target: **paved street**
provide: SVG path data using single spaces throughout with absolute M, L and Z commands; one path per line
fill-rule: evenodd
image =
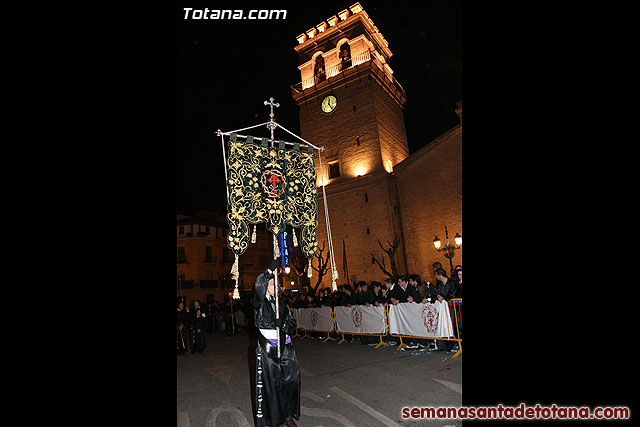
M 432 426 L 461 425 L 460 421 L 448 420 L 402 420 L 401 408 L 405 406 L 460 406 L 462 387 L 462 355 L 452 360 L 453 353 L 437 352 L 411 356 L 409 351 L 396 351 L 395 347 L 381 347 L 377 349 L 362 344 L 357 340 L 338 345 L 334 340 L 324 343 L 317 339 L 295 338 L 294 343 L 301 369 L 301 418 L 297 423 L 300 427 L 315 426 L 368 426 L 427 425 Z M 207 335 L 207 349 L 201 354 L 177 356 L 178 406 L 178 427 L 254 426 L 252 392 L 255 342 L 245 330 L 230 339 L 218 332 Z

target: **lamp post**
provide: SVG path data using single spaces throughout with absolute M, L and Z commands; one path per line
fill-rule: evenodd
M 449 241 L 448 230 L 445 224 L 446 244 L 443 248 L 440 239 L 436 236 L 433 242 L 436 250 L 440 252 L 444 252 L 444 256 L 449 259 L 450 265 L 451 275 L 453 275 L 453 270 L 452 259 L 455 255 L 455 250 L 461 248 L 462 242 L 462 238 L 457 232 L 454 238 L 455 244 L 451 244 Z

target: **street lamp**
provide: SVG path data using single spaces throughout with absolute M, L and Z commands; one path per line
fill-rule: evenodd
M 287 266 L 289 265 L 285 266 L 284 270 L 287 275 L 289 274 L 291 270 L 289 266 Z
M 451 272 L 451 275 L 453 275 L 453 270 L 452 259 L 455 255 L 455 250 L 461 248 L 462 242 L 462 237 L 457 232 L 454 238 L 455 244 L 450 244 L 449 239 L 447 226 L 445 224 L 446 244 L 443 248 L 440 239 L 436 236 L 433 241 L 435 249 L 440 252 L 445 252 L 444 256 L 449 259 Z

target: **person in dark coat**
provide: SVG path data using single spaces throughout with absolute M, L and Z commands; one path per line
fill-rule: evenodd
M 206 306 L 206 311 L 205 309 L 206 317 L 206 331 L 211 334 L 214 330 L 214 313 L 213 304 L 209 302 Z
M 224 315 L 225 327 L 225 332 L 228 339 L 230 339 L 233 334 L 234 336 L 236 331 L 235 324 L 235 318 L 234 318 L 230 299 L 227 297 L 222 309 Z
M 435 274 L 439 284 L 437 287 L 437 297 L 438 301 L 449 301 L 450 299 L 455 298 L 456 289 L 454 280 L 447 277 L 445 269 L 440 268 L 436 270 Z M 457 343 L 450 341 L 443 341 L 438 343 L 438 349 L 444 348 L 442 349 L 448 350 L 457 351 Z M 450 308 L 451 325 L 455 325 L 453 310 Z M 455 334 L 455 327 L 453 327 L 454 332 Z
M 447 277 L 445 269 L 439 268 L 435 273 L 439 283 L 436 288 L 438 296 L 439 294 L 444 300 L 448 301 L 453 298 L 455 298 L 456 290 L 455 281 Z
M 367 288 L 366 282 L 362 281 L 358 281 L 355 287 L 355 291 L 353 293 L 355 297 L 356 306 L 357 305 L 364 305 L 366 297 L 365 297 L 364 293 L 366 292 L 366 288 Z
M 187 350 L 187 338 L 185 337 L 186 321 L 186 315 L 184 309 L 184 305 L 182 301 L 179 301 L 177 309 L 177 355 L 183 355 Z
M 438 269 L 442 269 L 442 264 L 439 262 L 434 262 L 432 265 L 433 272 L 434 276 L 436 282 L 435 282 L 434 286 L 438 287 L 441 283 L 440 280 L 438 280 L 436 273 L 436 272 Z
M 196 352 L 196 351 L 201 354 L 206 347 L 206 314 L 202 313 L 203 308 L 196 308 L 196 314 L 192 321 L 193 333 L 194 338 L 193 343 L 192 354 Z
M 341 304 L 343 292 L 343 285 L 338 285 L 336 291 L 332 293 L 332 306 L 334 307 L 343 305 Z
M 455 280 L 456 284 L 456 298 L 462 298 L 462 267 L 461 265 L 457 265 L 454 270 L 454 275 L 453 279 Z
M 398 276 L 398 283 L 393 286 L 388 295 L 390 302 L 394 304 L 410 302 L 421 302 L 415 300 L 419 298 L 419 296 L 416 289 L 412 286 L 409 286 L 408 282 L 405 276 Z
M 195 343 L 196 339 L 196 335 L 194 323 L 197 315 L 196 311 L 201 310 L 201 305 L 199 300 L 195 300 L 191 303 L 193 308 L 189 311 L 190 317 L 190 333 L 191 337 L 190 344 L 190 350 L 193 355 L 197 350 Z
M 298 299 L 294 301 L 293 306 L 293 308 L 304 308 L 308 307 L 308 301 L 305 293 L 299 293 L 298 295 Z
M 273 273 L 281 266 L 280 261 L 276 259 L 272 261 L 268 269 L 257 277 L 254 286 L 252 300 L 255 316 L 255 323 L 258 330 L 258 345 L 256 349 L 256 426 L 279 426 L 284 424 L 288 427 L 297 426 L 294 420 L 300 420 L 300 386 L 301 382 L 299 364 L 290 336 L 296 333 L 296 321 L 294 315 L 287 305 L 280 302 L 278 307 L 279 319 L 276 318 L 275 286 Z M 278 331 L 279 327 L 280 337 L 280 355 L 278 355 L 277 345 Z
M 343 286 L 343 292 L 341 296 L 340 304 L 338 305 L 350 307 L 357 304 L 356 295 L 354 294 L 352 289 L 350 285 L 347 284 Z
M 418 291 L 416 287 L 409 285 L 407 278 L 403 275 L 398 276 L 397 283 L 390 292 L 390 299 L 392 303 L 396 305 L 400 303 L 420 303 Z M 409 338 L 406 348 L 409 349 L 417 349 L 419 346 L 417 340 L 414 338 Z M 400 349 L 404 351 L 404 348 Z

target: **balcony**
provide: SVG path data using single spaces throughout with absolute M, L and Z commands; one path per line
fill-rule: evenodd
M 406 98 L 406 92 L 399 82 L 391 75 L 385 72 L 383 66 L 378 59 L 372 56 L 369 50 L 355 55 L 348 61 L 339 63 L 327 69 L 324 78 L 321 76 L 313 76 L 291 86 L 292 96 L 297 99 L 307 90 L 320 89 L 332 82 L 363 69 L 370 68 L 371 72 L 377 75 L 382 82 L 403 102 Z

